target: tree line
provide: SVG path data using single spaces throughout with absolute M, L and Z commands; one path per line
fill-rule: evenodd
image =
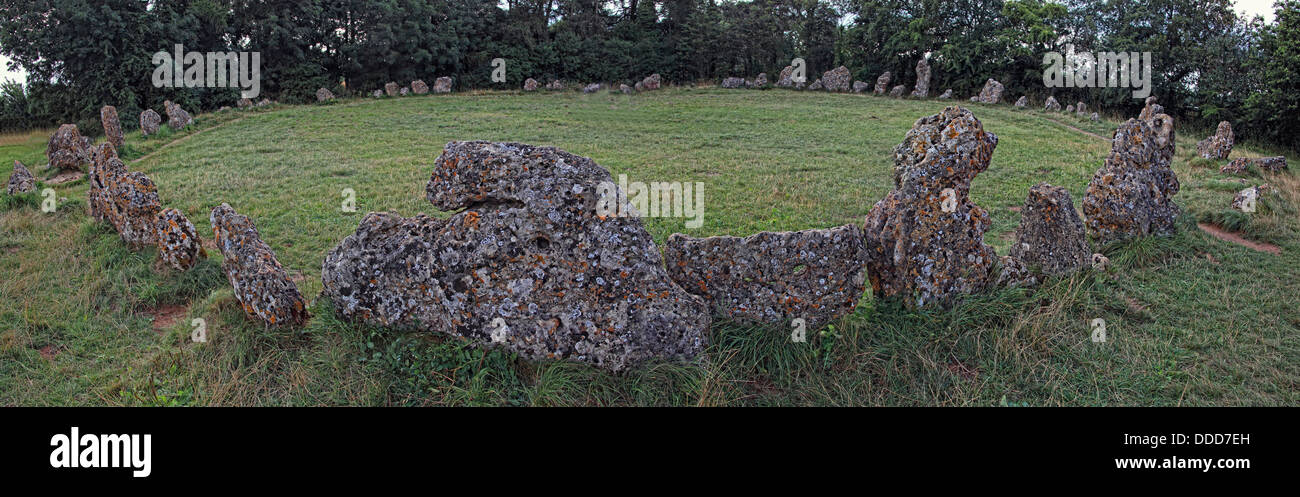
M 213 52 L 245 51 L 261 53 L 261 92 L 281 102 L 308 102 L 318 87 L 344 95 L 370 92 L 387 82 L 452 76 L 457 88 L 518 89 L 529 76 L 540 81 L 631 83 L 655 72 L 678 85 L 767 72 L 771 78 L 796 57 L 806 60 L 810 79 L 839 65 L 848 66 L 855 79 L 871 82 L 888 70 L 897 82 L 913 84 L 917 59 L 928 56 L 932 70 L 931 91 L 951 88 L 959 98 L 975 94 L 988 77 L 1004 83 L 1011 98 L 1027 94 L 1038 103 L 1051 94 L 1064 104 L 1079 101 L 1116 114 L 1135 115 L 1143 104 L 1126 88 L 1046 88 L 1043 82 L 1045 52 L 1152 52 L 1154 95 L 1182 122 L 1207 129 L 1220 120 L 1231 120 L 1238 135 L 1288 145 L 1300 127 L 1295 115 L 1300 99 L 1300 0 L 1279 0 L 1272 23 L 1237 15 L 1229 0 L 283 0 L 0 0 L 0 51 L 28 74 L 27 81 L 0 85 L 0 129 L 21 129 L 75 122 L 95 133 L 99 106 L 111 103 L 126 117 L 170 99 L 190 109 L 210 110 L 236 102 L 237 88 L 155 88 L 151 55 L 182 43 L 186 51 Z M 492 82 L 492 60 L 506 60 L 506 83 Z

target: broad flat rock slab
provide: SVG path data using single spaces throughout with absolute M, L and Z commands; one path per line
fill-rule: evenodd
M 793 232 L 764 232 L 744 237 L 724 236 L 693 238 L 679 233 L 671 236 L 666 243 L 664 256 L 669 275 L 686 291 L 704 297 L 709 303 L 714 315 L 742 323 L 779 325 L 788 328 L 794 318 L 803 318 L 808 329 L 815 330 L 853 310 L 865 291 L 866 250 L 860 228 L 855 224 L 828 229 L 818 229 Z
M 290 279 L 270 248 L 261 238 L 257 229 L 249 219 L 233 210 L 228 204 L 223 203 L 212 210 L 210 220 L 214 233 L 214 240 L 223 256 L 222 269 L 234 290 L 235 296 L 247 314 L 271 325 L 280 326 L 296 326 L 302 324 L 308 317 L 305 303 L 297 287 Z
M 1036 185 L 1030 189 L 1021 211 L 1021 221 L 1015 233 L 1016 239 L 1010 251 L 1010 256 L 1031 266 L 1038 266 L 1044 274 L 1057 275 L 1068 273 L 1086 267 L 1090 262 L 1092 252 L 1087 241 L 1083 223 L 1075 209 L 1071 196 L 1067 190 L 1044 182 Z
M 1089 184 L 1082 203 L 1086 228 L 1093 239 L 1102 244 L 1114 241 L 1152 235 L 1166 235 L 1173 232 L 1180 209 L 1170 198 L 1179 192 L 1180 184 L 1170 165 L 1175 149 L 1175 135 L 1172 118 L 1164 114 L 1157 114 L 1149 121 L 1130 119 L 1119 127 L 1113 136 L 1112 147 L 1103 167 L 1096 172 Z
M 369 213 L 355 232 L 329 253 L 322 267 L 323 292 L 344 316 L 374 324 L 450 334 L 484 346 L 501 346 L 529 359 L 571 359 L 618 371 L 651 358 L 692 358 L 706 345 L 709 314 L 704 300 L 681 289 L 668 276 L 654 241 L 637 217 L 597 216 L 597 207 L 619 201 L 618 189 L 605 169 L 591 160 L 549 147 L 476 141 L 449 143 L 435 163 L 426 197 L 437 209 L 457 213 L 444 220 L 421 215 L 407 219 L 392 213 Z

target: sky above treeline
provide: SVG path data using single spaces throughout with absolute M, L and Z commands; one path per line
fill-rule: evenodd
M 1250 17 L 1257 15 L 1263 16 L 1266 22 L 1272 23 L 1273 19 L 1273 4 L 1274 0 L 1236 0 L 1235 3 L 1238 12 Z M 6 56 L 0 53 L 0 81 L 14 80 L 21 82 L 25 82 L 26 78 L 26 73 L 19 68 L 10 68 L 10 59 Z

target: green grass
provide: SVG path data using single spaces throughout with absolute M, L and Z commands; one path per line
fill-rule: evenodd
M 156 181 L 164 205 L 182 210 L 207 239 L 209 209 L 225 201 L 252 219 L 312 303 L 313 320 L 302 330 L 267 329 L 245 318 L 219 269 L 219 253 L 187 274 L 156 270 L 153 251 L 129 253 L 111 230 L 85 216 L 85 181 L 55 187 L 69 201 L 53 214 L 40 213 L 39 201 L 13 200 L 0 211 L 0 405 L 946 405 L 1242 405 L 1300 405 L 1300 307 L 1293 304 L 1300 289 L 1300 182 L 1291 174 L 1233 180 L 1216 172 L 1225 161 L 1191 160 L 1196 136 L 1181 135 L 1175 166 L 1184 188 L 1176 199 L 1186 210 L 1178 235 L 1103 248 L 1115 265 L 1109 273 L 1085 272 L 1029 290 L 1010 290 L 975 296 L 953 310 L 910 311 L 865 295 L 856 312 L 796 345 L 787 331 L 714 323 L 711 346 L 695 364 L 654 364 L 618 375 L 575 363 L 522 361 L 508 352 L 478 350 L 446 337 L 393 331 L 340 321 L 319 294 L 321 260 L 370 211 L 437 214 L 423 197 L 433 162 L 447 141 L 483 139 L 558 146 L 636 181 L 704 182 L 705 225 L 691 231 L 681 219 L 645 219 L 646 227 L 660 243 L 676 231 L 698 236 L 806 229 L 857 223 L 892 186 L 892 151 L 915 120 L 953 103 L 805 92 L 672 89 L 638 95 L 558 93 L 482 93 L 367 100 L 200 115 L 195 130 L 144 139 L 129 133 L 123 155 Z M 973 182 L 971 198 L 992 213 L 988 242 L 1006 254 L 1028 188 L 1041 180 L 1068 188 L 1077 204 L 1110 143 L 1058 123 L 1108 137 L 1117 123 L 962 102 L 1000 139 L 990 167 Z M 1199 233 L 1197 221 L 1216 223 L 1283 249 L 1273 257 Z M 1266 180 L 1282 190 L 1249 217 L 1227 207 L 1235 191 Z M 13 140 L 0 157 L 41 163 L 44 141 Z M 182 318 L 156 332 L 151 322 L 155 309 L 182 306 Z M 189 342 L 192 318 L 207 320 L 208 343 Z M 1091 343 L 1089 321 L 1106 319 L 1109 342 Z M 357 191 L 358 213 L 341 212 L 344 188 Z

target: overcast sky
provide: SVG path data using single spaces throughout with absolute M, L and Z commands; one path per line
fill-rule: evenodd
M 1249 16 L 1260 15 L 1264 16 L 1266 22 L 1272 22 L 1273 18 L 1273 4 L 1274 0 L 1236 0 L 1235 3 L 1238 11 Z M 25 81 L 25 74 L 21 70 L 13 69 L 9 67 L 10 58 L 0 55 L 0 81 L 11 80 Z

